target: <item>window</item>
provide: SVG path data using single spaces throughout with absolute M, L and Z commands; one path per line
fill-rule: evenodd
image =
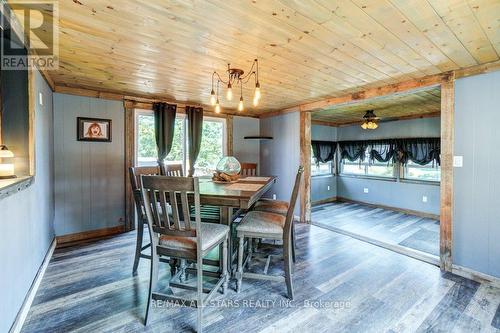
M 195 176 L 210 175 L 215 168 L 218 161 L 224 156 L 226 148 L 226 126 L 225 119 L 219 118 L 204 117 L 202 142 L 199 155 L 195 165 L 196 171 Z M 152 111 L 140 110 L 136 110 L 136 157 L 137 165 L 141 166 L 156 165 L 157 157 L 157 153 L 154 129 L 154 119 Z M 173 143 L 172 148 L 165 161 L 168 164 L 182 164 L 186 172 L 187 168 L 188 155 L 187 134 L 187 117 L 183 114 L 178 114 L 176 120 Z
M 369 160 L 369 150 L 367 149 L 365 153 L 365 157 L 364 161 L 360 163 L 359 159 L 353 162 L 346 160 L 342 161 L 342 174 L 355 175 L 370 176 L 375 177 L 394 178 L 394 165 L 390 163 L 386 162 L 382 162 L 374 161 L 370 163 Z
M 422 166 L 415 163 L 409 161 L 407 165 L 404 168 L 404 178 L 406 179 L 428 181 L 432 181 L 439 182 L 441 174 L 440 166 L 436 165 L 432 167 L 432 162 L 426 165 Z
M 328 175 L 332 175 L 334 170 L 333 165 L 333 161 L 331 161 L 324 163 L 321 162 L 317 165 L 316 160 L 313 155 L 312 148 L 311 149 L 311 176 Z
M 195 176 L 207 175 L 211 175 L 216 168 L 217 164 L 225 154 L 226 141 L 225 128 L 225 120 L 220 118 L 212 118 L 204 117 L 202 142 L 199 155 L 195 164 Z

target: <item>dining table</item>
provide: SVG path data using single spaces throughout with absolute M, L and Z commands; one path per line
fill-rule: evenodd
M 243 176 L 235 182 L 218 182 L 208 178 L 199 177 L 200 204 L 205 205 L 216 206 L 220 207 L 220 223 L 227 225 L 232 230 L 232 224 L 237 217 L 243 212 L 249 209 L 270 190 L 273 185 L 277 180 L 277 176 Z M 233 245 L 232 237 L 229 237 L 228 246 L 228 265 L 231 269 L 230 272 L 233 272 L 233 264 L 235 253 Z

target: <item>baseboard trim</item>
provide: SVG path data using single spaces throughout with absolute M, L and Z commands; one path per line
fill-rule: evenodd
M 57 248 L 72 246 L 81 242 L 87 241 L 93 239 L 97 239 L 114 235 L 125 232 L 125 226 L 123 225 L 118 226 L 89 231 L 65 235 L 56 237 L 57 241 Z
M 365 242 L 369 243 L 376 246 L 384 248 L 397 253 L 402 254 L 415 259 L 437 266 L 439 266 L 439 258 L 430 254 L 420 251 L 404 247 L 399 245 L 386 243 L 375 239 L 354 233 L 334 227 L 315 222 L 313 222 L 313 225 L 359 240 Z
M 459 265 L 453 264 L 452 267 L 452 273 L 463 277 L 469 279 L 476 281 L 476 282 L 490 284 L 496 287 L 500 287 L 500 278 L 483 273 L 464 267 Z
M 366 205 L 372 207 L 381 208 L 395 211 L 413 215 L 425 218 L 435 219 L 436 220 L 440 220 L 440 216 L 438 215 L 412 210 L 389 206 L 377 204 L 369 203 L 361 201 L 353 200 L 348 198 L 342 197 L 336 197 L 337 201 L 340 202 L 347 202 L 361 204 Z
M 332 198 L 328 198 L 312 202 L 311 205 L 314 206 L 329 203 L 338 201 L 338 198 L 336 197 L 330 197 Z
M 8 333 L 19 333 L 23 326 L 28 314 L 34 299 L 44 275 L 52 256 L 57 244 L 57 240 L 58 239 L 54 238 L 49 248 L 39 269 L 28 292 L 18 313 L 15 320 L 10 329 Z

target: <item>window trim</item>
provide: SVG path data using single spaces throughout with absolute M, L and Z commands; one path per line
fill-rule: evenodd
M 148 116 L 153 116 L 154 111 L 147 109 L 134 109 L 134 162 L 135 166 L 139 166 L 138 153 L 139 145 L 138 124 L 138 120 L 139 116 L 143 115 Z M 183 127 L 184 134 L 182 142 L 183 148 L 183 162 L 182 160 L 184 174 L 187 174 L 188 164 L 188 158 L 187 143 L 188 139 L 187 132 L 187 116 L 185 113 L 181 113 L 177 112 L 176 119 L 182 119 Z M 227 130 L 228 123 L 226 117 L 218 117 L 204 116 L 203 120 L 206 121 L 222 123 L 223 127 L 223 135 L 222 150 L 223 156 L 227 156 L 228 146 L 228 128 Z M 149 163 L 141 163 L 140 166 L 157 166 L 157 161 Z
M 436 184 L 440 184 L 441 182 L 441 172 L 440 175 L 440 179 L 438 180 L 421 179 L 411 178 L 407 178 L 407 170 L 408 166 L 405 166 L 401 165 L 401 167 L 400 178 L 402 182 L 413 183 L 417 183 Z M 427 168 L 426 166 L 422 166 L 417 164 L 411 167 L 418 168 Z

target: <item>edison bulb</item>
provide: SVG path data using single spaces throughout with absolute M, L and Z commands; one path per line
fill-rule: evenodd
M 260 100 L 254 97 L 253 102 L 253 106 L 256 107 L 258 106 L 259 101 Z
M 216 113 L 220 113 L 221 109 L 219 101 L 217 99 L 215 107 L 215 111 Z
M 229 83 L 226 95 L 227 100 L 230 101 L 231 101 L 233 96 L 232 89 L 231 85 Z
M 242 111 L 244 110 L 243 99 L 241 96 L 239 102 L 238 107 L 238 111 Z
M 212 94 L 210 98 L 210 102 L 212 106 L 215 106 L 216 102 L 216 98 L 214 94 Z
M 261 96 L 260 87 L 257 87 L 255 88 L 254 99 L 260 100 Z

